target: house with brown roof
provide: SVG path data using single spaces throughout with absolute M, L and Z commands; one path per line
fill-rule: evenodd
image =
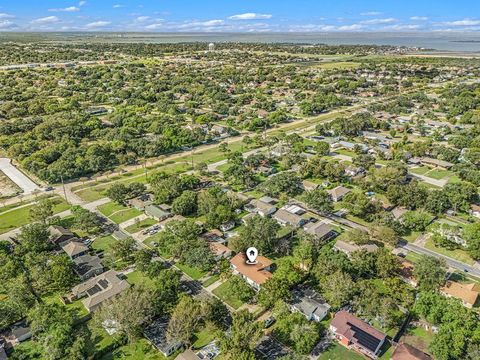
M 70 242 L 63 243 L 61 246 L 62 249 L 72 260 L 76 258 L 87 254 L 89 250 L 88 246 L 86 246 L 83 242 L 77 241 L 68 241 Z
M 451 168 L 454 164 L 449 162 L 433 158 L 427 157 L 423 157 L 420 161 L 422 165 L 439 168 L 442 169 L 447 170 Z
M 346 194 L 347 194 L 352 191 L 351 190 L 343 186 L 338 186 L 334 188 L 326 191 L 331 195 L 333 201 L 336 202 L 341 201 Z
M 406 343 L 402 343 L 396 347 L 391 357 L 391 360 L 432 360 L 434 359 L 420 350 Z
M 364 250 L 368 252 L 374 252 L 378 250 L 378 246 L 374 244 L 370 244 L 360 245 L 352 244 L 341 240 L 337 240 L 334 246 L 335 251 L 336 250 L 345 253 L 349 258 L 353 252 Z
M 234 274 L 242 277 L 249 284 L 256 290 L 259 290 L 261 286 L 269 279 L 272 277 L 272 273 L 270 272 L 273 262 L 269 259 L 263 256 L 258 255 L 256 259 L 257 263 L 255 264 L 247 264 L 246 262 L 247 258 L 245 253 L 239 253 L 230 260 L 231 267 Z
M 336 313 L 334 318 L 331 323 L 329 329 L 334 335 L 337 341 L 344 346 L 348 348 L 359 352 L 369 357 L 376 359 L 386 339 L 386 335 L 352 314 L 343 310 Z
M 71 294 L 75 299 L 79 299 L 83 298 L 82 303 L 89 312 L 93 311 L 99 307 L 103 302 L 119 294 L 130 287 L 130 285 L 127 281 L 120 278 L 118 273 L 114 270 L 110 270 L 75 286 L 72 290 Z
M 209 242 L 209 247 L 214 256 L 217 261 L 223 258 L 230 258 L 232 255 L 232 250 L 223 244 L 219 242 Z
M 71 239 L 75 237 L 75 235 L 69 230 L 63 227 L 55 225 L 51 225 L 53 226 L 49 226 L 48 230 L 50 234 L 50 241 L 58 245 Z
M 468 284 L 464 284 L 452 281 L 449 280 L 440 290 L 445 296 L 453 298 L 459 299 L 465 307 L 469 308 L 473 308 L 476 304 L 478 300 L 480 293 L 480 287 L 474 283 Z

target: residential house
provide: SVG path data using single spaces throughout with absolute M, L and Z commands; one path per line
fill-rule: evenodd
M 353 177 L 358 176 L 365 173 L 365 169 L 363 167 L 351 166 L 347 166 L 345 169 L 345 175 L 349 177 Z
M 106 272 L 90 279 L 72 288 L 71 294 L 74 299 L 79 299 L 83 298 L 82 302 L 86 309 L 91 312 L 98 308 L 103 302 L 121 293 L 130 287 L 130 285 L 127 281 L 120 278 L 118 273 L 112 269 Z
M 344 253 L 350 258 L 351 254 L 357 251 L 365 250 L 368 252 L 374 252 L 378 250 L 378 246 L 377 246 L 373 244 L 359 245 L 348 243 L 344 241 L 340 240 L 337 240 L 334 246 L 334 250 L 340 251 Z
M 263 217 L 268 217 L 275 213 L 277 209 L 275 206 L 268 203 L 264 202 L 259 199 L 260 200 L 253 200 L 248 204 L 245 207 L 246 210 L 250 212 L 255 213 Z
M 455 298 L 460 300 L 465 307 L 469 308 L 473 308 L 477 303 L 480 293 L 480 287 L 474 283 L 468 284 L 464 284 L 452 281 L 449 280 L 440 290 L 445 296 Z
M 391 360 L 433 360 L 433 358 L 420 350 L 406 343 L 402 343 L 397 346 L 391 356 Z
M 181 341 L 174 339 L 170 339 L 167 335 L 167 330 L 170 319 L 166 315 L 158 318 L 152 321 L 144 330 L 144 335 L 146 339 L 166 357 L 168 357 L 171 355 L 183 346 L 183 344 Z
M 280 208 L 273 216 L 273 220 L 274 218 L 280 225 L 285 226 L 292 226 L 296 228 L 303 226 L 307 221 L 307 220 L 296 214 L 288 211 L 284 208 Z
M 62 243 L 61 247 L 64 252 L 73 260 L 78 257 L 88 254 L 89 250 L 89 247 L 84 244 L 83 242 L 77 241 L 67 241 L 69 242 Z
M 338 186 L 334 188 L 326 191 L 331 195 L 333 202 L 338 202 L 342 200 L 346 194 L 347 194 L 352 191 L 351 190 L 343 186 Z
M 434 167 L 446 170 L 450 169 L 454 164 L 449 162 L 432 158 L 428 157 L 422 157 L 420 161 L 422 165 Z
M 259 255 L 256 260 L 258 262 L 255 264 L 246 264 L 247 256 L 243 253 L 239 253 L 230 260 L 231 267 L 234 274 L 239 275 L 244 279 L 256 290 L 259 290 L 261 286 L 269 279 L 272 277 L 272 273 L 270 272 L 273 262 L 267 258 Z
M 409 284 L 413 287 L 415 288 L 418 286 L 418 282 L 414 276 L 414 266 L 410 261 L 404 260 L 402 261 L 401 262 L 401 267 L 399 271 L 400 272 L 399 274 L 402 280 Z
M 207 241 L 212 242 L 217 242 L 224 243 L 225 241 L 224 237 L 223 239 L 223 234 L 220 230 L 216 229 L 213 229 L 201 235 L 202 238 Z
M 476 204 L 472 204 L 470 208 L 470 214 L 475 217 L 480 218 L 480 206 Z
M 70 230 L 66 229 L 63 227 L 55 225 L 51 225 L 53 226 L 49 226 L 48 230 L 50 234 L 50 241 L 58 245 L 71 239 L 75 237 L 75 235 Z
M 209 247 L 211 251 L 214 255 L 215 256 L 215 260 L 218 261 L 223 258 L 230 258 L 232 255 L 232 250 L 230 249 L 225 245 L 219 242 L 209 242 Z
M 331 307 L 331 306 L 322 299 L 315 291 L 311 289 L 306 287 L 302 287 L 292 291 L 292 300 L 288 301 L 288 305 L 291 311 L 300 313 L 305 316 L 307 320 L 312 321 L 319 322 L 323 320 L 327 315 Z
M 386 335 L 350 313 L 343 310 L 336 313 L 334 318 L 331 323 L 329 328 L 339 342 L 344 346 L 348 348 L 359 352 L 369 357 L 376 359 L 386 339 Z
M 102 274 L 104 270 L 104 267 L 99 257 L 95 255 L 93 256 L 89 254 L 77 257 L 73 260 L 75 273 L 79 276 L 82 281 L 85 281 L 95 276 Z
M 261 201 L 268 204 L 273 205 L 274 205 L 279 201 L 276 199 L 268 196 L 264 196 L 260 198 L 259 197 L 259 201 Z
M 191 349 L 188 349 L 181 353 L 174 359 L 177 360 L 203 360 L 199 357 L 198 357 L 196 353 Z
M 303 180 L 302 183 L 303 189 L 306 191 L 311 191 L 316 190 L 319 186 L 320 185 L 313 182 L 305 180 Z
M 231 230 L 236 226 L 235 221 L 232 220 L 220 225 L 220 229 L 222 232 L 226 232 Z
M 170 217 L 171 213 L 162 209 L 158 206 L 154 204 L 150 204 L 145 206 L 145 214 L 153 218 L 158 221 L 162 221 Z
M 290 149 L 288 146 L 279 144 L 270 151 L 270 155 L 273 157 L 277 157 L 278 158 L 283 156 L 289 153 Z
M 311 235 L 315 236 L 316 239 L 320 240 L 331 239 L 337 235 L 337 233 L 333 230 L 329 224 L 322 222 L 318 222 L 314 223 L 312 222 L 308 222 L 304 227 L 305 232 Z
M 281 208 L 287 211 L 292 214 L 301 215 L 305 214 L 306 212 L 306 210 L 300 206 L 296 205 L 285 205 L 285 206 Z
M 127 204 L 131 207 L 135 208 L 140 211 L 144 211 L 146 206 L 153 204 L 153 197 L 149 194 L 144 194 L 142 195 L 137 197 L 129 200 L 128 199 Z
M 403 216 L 404 214 L 408 212 L 408 209 L 404 207 L 398 206 L 391 211 L 391 212 L 395 220 L 400 220 Z

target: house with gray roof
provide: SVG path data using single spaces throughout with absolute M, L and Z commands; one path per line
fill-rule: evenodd
M 89 250 L 89 247 L 84 244 L 83 242 L 77 241 L 69 241 L 67 242 L 62 244 L 61 247 L 62 249 L 72 260 L 76 258 L 87 254 Z
M 104 270 L 104 267 L 99 257 L 95 255 L 93 256 L 89 254 L 77 257 L 73 260 L 75 273 L 79 276 L 82 281 L 85 281 L 95 276 L 102 274 Z
M 168 211 L 166 211 L 154 204 L 150 204 L 145 206 L 145 214 L 159 221 L 165 220 L 171 216 L 171 213 Z
M 305 316 L 307 320 L 312 321 L 319 322 L 323 320 L 327 315 L 331 307 L 328 303 L 327 303 L 313 290 L 307 287 L 300 287 L 292 291 L 292 300 L 288 304 L 291 311 L 300 313 Z
M 152 321 L 144 330 L 144 335 L 147 340 L 158 350 L 166 357 L 171 355 L 183 346 L 183 343 L 178 340 L 174 339 L 169 339 L 167 336 L 167 330 L 170 319 L 166 314 Z

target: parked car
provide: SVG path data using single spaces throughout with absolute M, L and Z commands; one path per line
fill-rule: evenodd
M 272 316 L 264 320 L 264 328 L 266 329 L 273 325 L 276 321 L 276 319 Z

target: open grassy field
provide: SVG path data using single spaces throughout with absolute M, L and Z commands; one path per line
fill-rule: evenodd
M 0 234 L 2 234 L 25 225 L 30 222 L 29 215 L 30 208 L 35 204 L 32 203 L 31 205 L 15 208 L 0 213 Z M 64 211 L 69 209 L 70 205 L 65 202 L 62 198 L 57 196 L 50 199 L 55 203 L 53 208 L 54 214 L 57 214 Z
M 196 268 L 190 267 L 186 265 L 178 263 L 176 263 L 175 266 L 177 267 L 183 272 L 189 276 L 194 280 L 197 280 L 201 278 L 206 275 L 206 272 L 204 272 Z
M 166 360 L 172 360 L 179 354 L 177 353 L 167 358 L 166 358 L 145 339 L 141 339 L 130 344 L 120 347 L 112 352 L 102 357 L 101 360 Z
M 101 213 L 109 218 L 117 224 L 119 224 L 125 221 L 133 218 L 142 214 L 142 212 L 134 208 L 129 208 L 120 204 L 113 202 L 109 202 L 98 207 L 98 209 Z
M 321 360 L 347 360 L 345 359 L 352 360 L 364 360 L 364 357 L 348 349 L 341 345 L 336 343 L 332 343 L 328 350 L 322 353 L 318 359 Z

